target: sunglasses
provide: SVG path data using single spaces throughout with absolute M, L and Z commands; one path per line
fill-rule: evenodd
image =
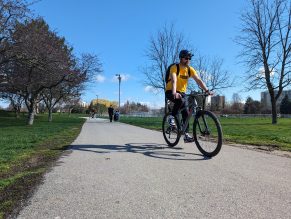
M 186 60 L 191 60 L 191 57 L 182 57 Z

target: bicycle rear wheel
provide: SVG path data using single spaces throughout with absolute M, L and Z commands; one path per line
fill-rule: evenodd
M 180 125 L 177 118 L 176 117 L 172 117 L 170 113 L 167 113 L 163 118 L 162 128 L 163 132 L 163 135 L 165 140 L 169 147 L 173 147 L 177 145 L 181 136 L 180 131 Z M 169 121 L 171 117 L 174 119 L 175 125 L 171 125 L 169 122 Z
M 217 118 L 213 113 L 209 111 L 205 111 L 201 110 L 202 111 L 199 111 L 195 118 L 195 120 L 193 124 L 193 132 L 194 140 L 200 152 L 204 155 L 208 157 L 212 157 L 217 155 L 221 149 L 222 145 L 222 129 L 220 123 Z

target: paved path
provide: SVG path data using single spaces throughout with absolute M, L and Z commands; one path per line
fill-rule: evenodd
M 61 158 L 58 163 L 46 176 L 44 182 L 38 189 L 31 199 L 29 205 L 20 213 L 19 218 L 70 218 L 168 218 L 277 218 L 291 218 L 291 159 L 274 155 L 228 146 L 223 146 L 221 153 L 212 159 L 205 159 L 193 145 L 181 143 L 174 148 L 167 148 L 160 132 L 148 130 L 120 123 L 110 123 L 106 120 L 92 119 L 85 123 L 79 136 L 72 145 L 72 153 Z

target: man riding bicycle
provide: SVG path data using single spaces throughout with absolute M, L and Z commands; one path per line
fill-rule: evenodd
M 180 50 L 179 56 L 180 62 L 176 65 L 172 65 L 170 69 L 169 79 L 166 85 L 166 93 L 165 91 L 166 98 L 173 102 L 174 104 L 171 115 L 176 116 L 180 108 L 185 108 L 182 111 L 182 116 L 184 124 L 188 116 L 188 112 L 187 101 L 185 97 L 185 93 L 187 88 L 189 78 L 192 77 L 196 82 L 204 91 L 210 95 L 214 94 L 210 91 L 209 91 L 203 81 L 201 80 L 196 71 L 193 67 L 189 65 L 191 59 L 193 55 L 187 50 Z M 193 138 L 188 134 L 189 128 L 188 124 L 184 137 L 184 142 L 193 142 Z M 171 126 L 175 126 L 175 122 L 173 116 L 169 122 Z

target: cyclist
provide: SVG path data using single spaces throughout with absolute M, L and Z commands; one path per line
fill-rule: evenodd
M 186 50 L 181 50 L 179 54 L 179 60 L 180 58 L 179 67 L 179 71 L 177 75 L 177 65 L 171 65 L 170 71 L 169 80 L 166 85 L 166 93 L 165 91 L 166 98 L 173 102 L 174 104 L 172 111 L 172 116 L 175 116 L 180 108 L 186 106 L 186 107 L 182 112 L 182 116 L 184 124 L 187 118 L 188 112 L 187 101 L 185 97 L 185 93 L 187 88 L 189 77 L 193 78 L 196 82 L 204 91 L 210 95 L 214 94 L 206 87 L 206 86 L 202 80 L 201 80 L 196 71 L 193 67 L 189 65 L 192 57 L 193 56 L 190 51 Z M 184 142 L 193 142 L 193 138 L 188 134 L 189 128 L 189 123 L 184 136 Z M 169 121 L 170 125 L 175 126 L 175 122 L 173 117 Z

